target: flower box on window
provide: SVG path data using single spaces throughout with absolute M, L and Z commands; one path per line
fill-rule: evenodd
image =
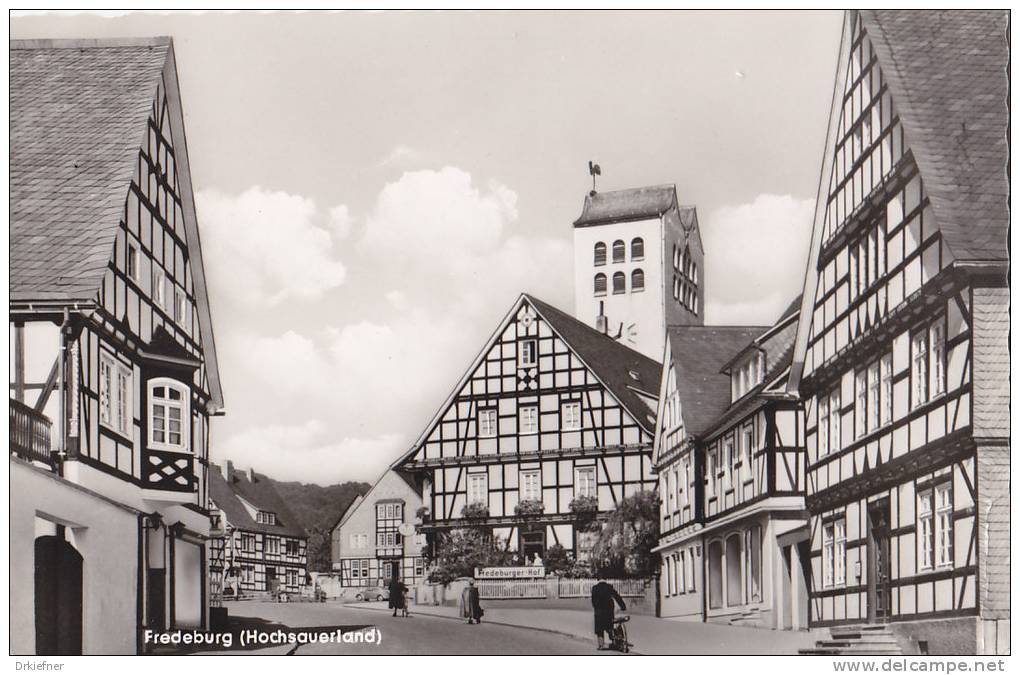
M 597 497 L 588 495 L 583 495 L 575 498 L 569 504 L 570 511 L 576 515 L 582 515 L 591 516 L 598 512 L 598 501 Z
M 461 514 L 464 519 L 483 519 L 488 518 L 489 514 L 488 505 L 480 502 L 473 502 L 465 505 L 462 510 Z
M 515 507 L 514 512 L 516 516 L 521 517 L 537 516 L 544 513 L 544 504 L 542 501 L 533 499 L 526 499 L 520 501 Z

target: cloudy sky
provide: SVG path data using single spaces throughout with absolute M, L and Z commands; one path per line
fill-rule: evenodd
M 18 16 L 11 21 L 12 38 L 173 35 L 228 415 L 215 423 L 213 460 L 230 459 L 281 479 L 321 483 L 373 479 L 413 442 L 518 294 L 524 290 L 572 312 L 571 227 L 590 185 L 586 161 L 594 158 L 603 168 L 600 190 L 675 182 L 682 202 L 697 205 L 706 249 L 706 317 L 709 323 L 769 324 L 800 290 L 842 19 L 838 12 L 447 13 L 443 12 L 62 15 Z

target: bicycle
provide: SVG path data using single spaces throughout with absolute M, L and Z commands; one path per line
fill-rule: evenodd
M 613 624 L 613 628 L 611 632 L 611 648 L 623 653 L 628 653 L 631 645 L 628 640 L 627 632 L 625 624 L 630 621 L 630 616 L 625 615 L 614 618 Z

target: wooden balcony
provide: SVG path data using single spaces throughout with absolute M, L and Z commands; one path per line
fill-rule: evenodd
M 51 422 L 46 416 L 21 402 L 11 398 L 10 403 L 10 444 L 12 453 L 26 460 L 41 462 L 51 467 L 55 466 L 51 451 Z

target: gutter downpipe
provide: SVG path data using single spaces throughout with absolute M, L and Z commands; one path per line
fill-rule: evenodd
M 66 306 L 63 310 L 63 319 L 59 332 L 59 351 L 58 388 L 60 392 L 59 403 L 58 449 L 57 474 L 63 478 L 63 464 L 67 455 L 67 412 L 68 408 L 66 384 L 66 357 L 67 333 L 70 323 L 69 311 Z

